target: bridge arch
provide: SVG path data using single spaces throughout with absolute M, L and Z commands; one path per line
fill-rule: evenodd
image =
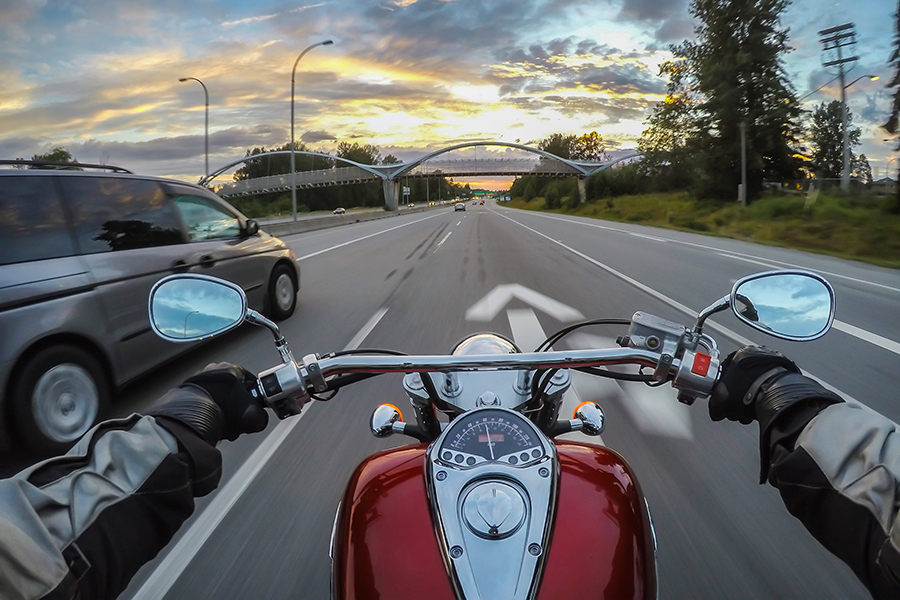
M 428 153 L 411 162 L 383 165 L 367 165 L 344 158 L 318 152 L 294 151 L 298 155 L 316 157 L 339 162 L 349 166 L 337 168 L 343 173 L 335 176 L 335 168 L 320 170 L 298 172 L 298 177 L 307 180 L 296 184 L 308 187 L 380 180 L 382 184 L 386 204 L 389 210 L 397 210 L 399 201 L 399 189 L 397 182 L 401 177 L 410 176 L 415 169 L 433 158 L 459 149 L 482 147 L 504 147 L 524 151 L 558 163 L 565 166 L 553 174 L 578 177 L 580 200 L 585 201 L 585 178 L 620 162 L 640 157 L 642 153 L 635 151 L 612 160 L 603 162 L 580 161 L 565 159 L 541 149 L 516 143 L 496 141 L 475 141 L 456 144 Z M 284 173 L 255 179 L 227 184 L 231 191 L 219 190 L 224 196 L 251 193 L 261 191 L 265 192 L 289 188 L 293 184 Z M 257 159 L 278 155 L 291 155 L 291 150 L 281 150 L 243 157 L 224 166 L 200 179 L 199 184 L 206 186 L 216 178 L 235 166 Z M 523 171 L 517 175 L 536 174 L 532 171 Z
M 473 147 L 481 147 L 496 146 L 517 149 L 536 154 L 549 159 L 558 161 L 572 168 L 579 173 L 572 173 L 587 176 L 592 172 L 585 168 L 585 165 L 597 166 L 597 163 L 581 163 L 563 158 L 548 152 L 529 146 L 510 142 L 488 141 L 477 141 L 475 142 L 466 142 L 443 148 L 425 155 L 413 162 L 394 165 L 396 169 L 389 174 L 391 178 L 402 176 L 425 162 L 442 154 L 461 149 Z
M 275 151 L 248 156 L 228 164 L 202 178 L 198 181 L 198 185 L 204 186 L 233 167 L 255 159 L 277 155 L 290 155 L 291 151 L 287 150 L 285 151 Z M 344 158 L 322 153 L 305 151 L 294 151 L 294 155 L 304 155 L 317 157 L 339 161 L 364 170 L 381 179 L 386 179 L 385 175 L 372 165 L 368 165 L 360 163 Z

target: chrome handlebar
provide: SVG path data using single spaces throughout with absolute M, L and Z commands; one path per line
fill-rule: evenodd
M 328 390 L 328 377 L 345 374 L 366 374 L 479 371 L 484 370 L 538 370 L 560 368 L 598 367 L 626 365 L 654 368 L 653 378 L 660 383 L 671 379 L 673 386 L 680 391 L 678 400 L 690 404 L 697 398 L 709 395 L 718 378 L 719 372 L 717 353 L 705 354 L 702 348 L 696 351 L 685 349 L 676 357 L 667 352 L 668 348 L 661 348 L 657 351 L 634 348 L 617 348 L 556 351 L 497 355 L 349 355 L 319 359 L 314 355 L 305 356 L 301 362 L 289 361 L 259 374 L 258 392 L 281 419 L 297 413 L 312 393 L 321 393 Z

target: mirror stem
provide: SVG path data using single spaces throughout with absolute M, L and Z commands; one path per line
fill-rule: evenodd
M 275 323 L 256 311 L 248 308 L 246 312 L 245 320 L 250 323 L 268 328 L 272 333 L 275 339 L 275 344 L 281 356 L 283 363 L 287 364 L 295 361 L 285 339 L 281 333 L 279 328 Z
M 702 310 L 698 315 L 692 330 L 695 333 L 701 333 L 705 322 L 711 315 L 725 310 L 730 307 L 731 299 L 730 295 L 725 295 L 717 301 Z

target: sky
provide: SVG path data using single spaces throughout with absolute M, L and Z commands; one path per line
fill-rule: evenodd
M 180 77 L 199 77 L 209 89 L 209 161 L 212 170 L 242 158 L 248 148 L 285 144 L 290 138 L 291 67 L 302 49 L 329 38 L 335 44 L 312 49 L 297 66 L 295 96 L 295 136 L 312 148 L 332 153 L 340 141 L 375 144 L 381 152 L 407 160 L 456 143 L 480 140 L 533 143 L 552 133 L 600 132 L 610 149 L 633 149 L 655 104 L 664 98 L 666 80 L 658 76 L 658 64 L 670 58 L 669 45 L 694 38 L 687 0 L 336 0 L 316 2 L 177 0 L 0 0 L 0 158 L 30 157 L 61 144 L 80 161 L 119 165 L 135 172 L 196 181 L 204 172 L 204 93 L 197 81 L 178 82 Z M 880 81 L 860 80 L 848 89 L 848 103 L 863 137 L 858 151 L 867 155 L 876 178 L 898 163 L 881 125 L 887 120 L 891 91 L 883 86 L 893 73 L 887 62 L 892 49 L 895 0 L 830 1 L 795 0 L 783 16 L 793 50 L 784 58 L 787 73 L 806 109 L 840 96 L 836 81 L 815 92 L 837 74 L 823 67 L 818 30 L 855 21 L 859 59 L 847 81 L 862 75 L 879 75 Z

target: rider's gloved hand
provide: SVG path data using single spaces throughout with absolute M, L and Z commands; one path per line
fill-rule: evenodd
M 775 376 L 788 372 L 799 373 L 799 368 L 783 354 L 764 346 L 747 346 L 729 354 L 722 363 L 722 376 L 713 390 L 708 406 L 710 416 L 713 421 L 719 421 L 725 418 L 744 424 L 748 424 L 757 418 L 757 396 L 763 383 Z
M 241 367 L 226 363 L 210 364 L 201 372 L 187 379 L 182 385 L 166 394 L 159 405 L 150 411 L 149 415 L 170 417 L 185 423 L 212 445 L 224 439 L 232 441 L 244 433 L 253 433 L 263 430 L 268 422 L 268 416 L 261 403 L 248 392 L 247 386 L 255 380 L 255 376 Z
M 709 414 L 716 421 L 726 418 L 746 424 L 756 419 L 760 425 L 760 483 L 764 483 L 768 476 L 773 445 L 781 445 L 789 451 L 793 450 L 795 440 L 809 421 L 826 407 L 844 401 L 836 394 L 826 389 L 818 382 L 801 374 L 795 364 L 781 353 L 762 346 L 747 346 L 731 354 L 722 363 L 723 373 L 709 400 Z

